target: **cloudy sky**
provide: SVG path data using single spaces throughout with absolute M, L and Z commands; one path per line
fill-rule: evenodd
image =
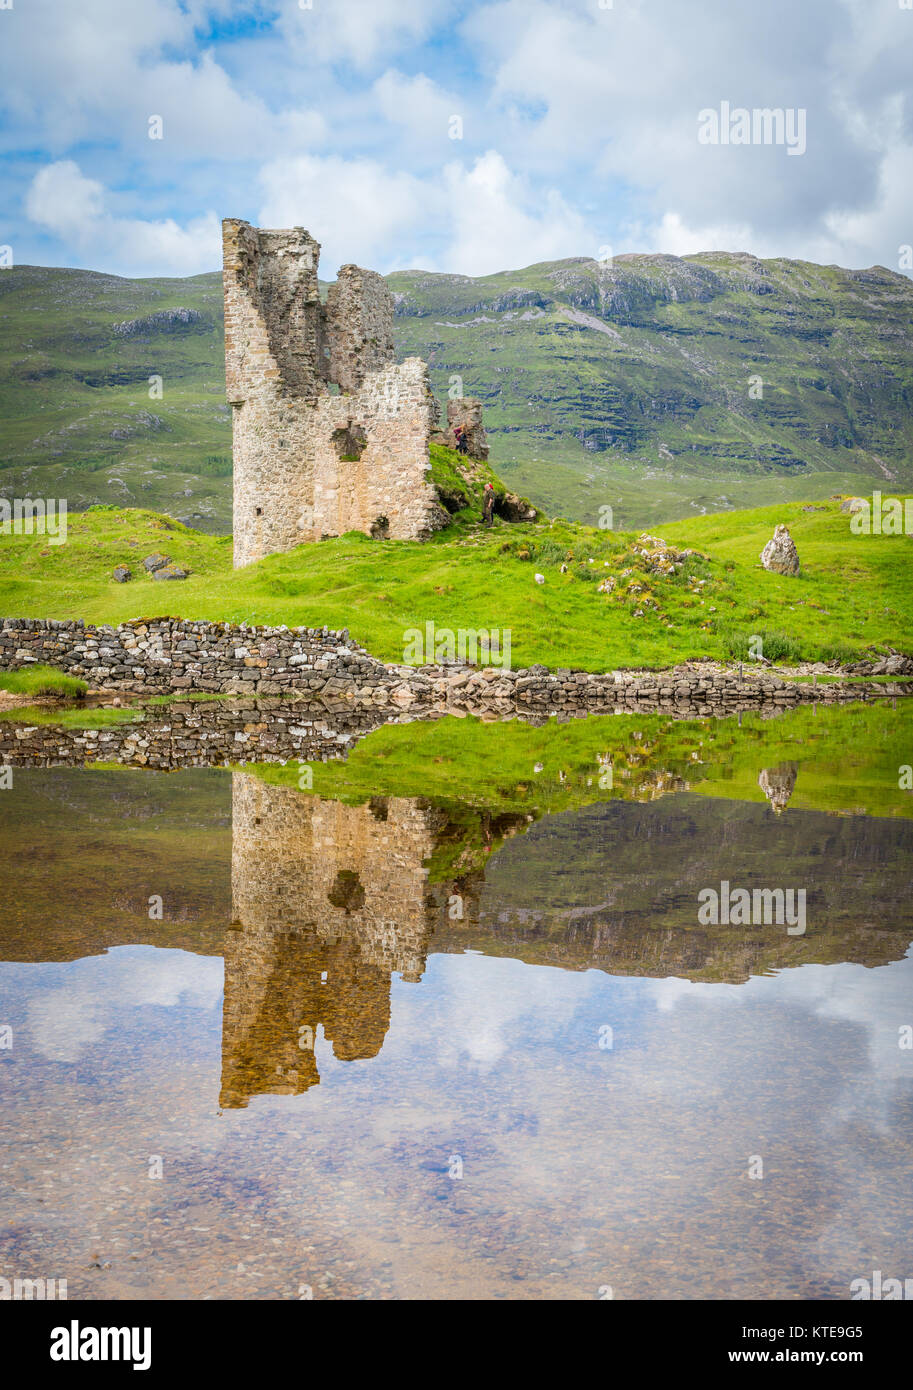
M 15 263 L 75 265 L 132 275 L 197 273 L 220 265 L 219 220 L 236 215 L 264 225 L 305 225 L 323 245 L 323 273 L 352 260 L 386 271 L 415 267 L 479 275 L 560 257 L 641 251 L 747 250 L 860 267 L 876 264 L 907 270 L 900 248 L 913 243 L 913 9 L 906 0 L 414 0 L 13 0 L 0 14 L 0 243 L 11 246 Z M 794 158 L 784 145 L 703 144 L 698 140 L 699 112 L 734 107 L 806 111 L 807 150 Z

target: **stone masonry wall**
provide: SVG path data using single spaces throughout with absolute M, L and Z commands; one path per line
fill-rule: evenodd
M 263 230 L 231 218 L 223 223 L 226 369 L 226 388 L 233 415 L 234 505 L 234 564 L 240 567 L 272 553 L 353 529 L 394 538 L 424 539 L 449 520 L 428 480 L 430 437 L 436 411 L 426 364 L 416 357 L 397 365 L 393 360 L 393 300 L 381 275 L 352 265 L 344 266 L 323 307 L 316 282 L 320 245 L 303 229 Z
M 351 640 L 345 631 L 194 622 L 171 618 L 132 621 L 115 627 L 86 625 L 78 621 L 0 619 L 0 669 L 16 669 L 35 663 L 47 664 L 87 681 L 91 688 L 156 693 L 197 690 L 206 692 L 272 695 L 293 691 L 306 696 L 331 696 L 337 689 L 389 680 L 386 668 Z
M 92 689 L 162 693 L 188 691 L 272 696 L 286 693 L 319 701 L 326 709 L 387 706 L 413 713 L 459 710 L 494 718 L 519 714 L 535 718 L 644 710 L 668 711 L 686 717 L 788 707 L 801 702 L 837 702 L 908 695 L 907 683 L 857 680 L 816 685 L 783 680 L 773 670 L 722 669 L 710 662 L 658 672 L 621 670 L 596 673 L 534 667 L 505 671 L 497 667 L 413 667 L 379 662 L 350 639 L 346 630 L 251 626 L 162 618 L 134 621 L 115 627 L 85 625 L 80 621 L 0 619 L 0 670 L 10 670 L 36 663 L 51 665 L 87 681 Z
M 234 920 L 248 930 L 270 933 L 307 927 L 329 941 L 357 934 L 365 958 L 385 971 L 398 970 L 410 979 L 419 979 L 424 966 L 428 930 L 424 903 L 429 891 L 427 862 L 434 850 L 440 813 L 412 798 L 382 797 L 360 806 L 303 795 L 293 788 L 270 786 L 254 774 L 233 773 L 233 813 L 232 897 Z
M 346 392 L 358 391 L 368 373 L 381 369 L 394 361 L 394 345 L 392 327 L 392 297 L 384 279 L 378 273 L 349 264 L 339 269 L 336 282 L 330 286 L 324 313 L 324 360 L 328 378 Z
M 449 447 L 456 448 L 456 427 L 462 426 L 467 444 L 467 453 L 472 457 L 482 460 L 487 460 L 489 456 L 489 448 L 482 418 L 483 407 L 481 401 L 472 397 L 461 397 L 447 401 L 447 429 L 445 440 Z
M 253 774 L 232 773 L 232 931 L 226 935 L 223 1029 L 222 1106 L 245 1106 L 252 1094 L 298 1094 L 320 1081 L 313 1047 L 320 1024 L 338 1059 L 350 1060 L 374 1057 L 382 1047 L 390 1022 L 390 975 L 398 970 L 410 981 L 422 978 L 429 942 L 429 893 L 426 861 L 433 851 L 439 814 L 415 799 L 378 798 L 366 806 L 349 806 L 267 784 Z

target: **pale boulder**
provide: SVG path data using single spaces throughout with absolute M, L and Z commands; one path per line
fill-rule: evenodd
M 778 573 L 795 576 L 800 573 L 800 565 L 798 553 L 789 531 L 785 525 L 779 524 L 775 529 L 774 535 L 764 548 L 760 557 L 762 566 L 766 569 Z

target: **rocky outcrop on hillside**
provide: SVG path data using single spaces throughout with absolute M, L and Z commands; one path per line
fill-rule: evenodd
M 173 309 L 159 311 L 153 314 L 120 322 L 113 325 L 112 331 L 115 336 L 126 338 L 153 333 L 167 333 L 191 326 L 205 324 L 202 313 L 190 308 L 181 307 Z M 211 325 L 206 324 L 206 327 L 211 329 Z

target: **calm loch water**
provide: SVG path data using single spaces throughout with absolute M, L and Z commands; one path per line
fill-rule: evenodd
M 882 707 L 670 728 L 657 721 L 577 721 L 571 729 L 407 727 L 370 734 L 341 764 L 316 766 L 310 788 L 297 768 L 14 767 L 13 787 L 0 793 L 5 872 L 0 931 L 0 1022 L 12 1031 L 0 1053 L 0 1274 L 67 1279 L 69 1297 L 467 1299 L 848 1298 L 854 1278 L 913 1275 L 913 1052 L 901 1045 L 913 1018 L 913 795 L 900 786 L 910 715 Z M 771 921 L 700 923 L 697 895 L 726 881 L 734 888 L 805 891 L 805 932 Z

